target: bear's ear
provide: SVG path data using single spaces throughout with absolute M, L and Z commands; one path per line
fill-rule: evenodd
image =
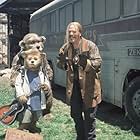
M 22 51 L 23 49 L 24 51 L 25 45 L 25 43 L 22 39 L 19 43 L 19 45 Z
M 44 59 L 46 57 L 46 53 L 42 52 L 41 54 L 41 58 Z
M 40 36 L 41 39 L 43 44 L 46 42 L 46 38 L 44 36 Z

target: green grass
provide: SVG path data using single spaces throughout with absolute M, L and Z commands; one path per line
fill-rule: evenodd
M 132 129 L 128 130 L 122 130 L 117 126 L 113 126 L 103 122 L 99 120 L 97 120 L 97 130 L 96 128 L 97 132 L 97 140 L 140 140 L 140 136 L 135 136 L 131 130 Z
M 42 129 L 42 133 L 46 139 L 44 140 L 74 140 L 75 134 L 74 125 L 72 120 L 69 115 L 69 107 L 61 102 L 62 101 L 58 101 L 54 99 L 54 102 L 52 110 L 53 117 L 54 118 L 50 120 L 40 119 L 39 124 L 39 125 Z
M 70 108 L 65 104 L 59 100 L 54 99 L 54 101 L 52 111 L 52 115 L 53 115 L 52 119 L 50 119 L 46 120 L 45 118 L 41 118 L 37 124 L 41 129 L 42 130 L 41 134 L 44 136 L 44 140 L 75 140 L 76 135 L 75 132 L 73 120 L 71 119 L 69 114 Z M 133 132 L 130 130 L 121 130 L 121 128 L 117 126 L 114 126 L 99 120 L 98 118 L 97 121 L 97 140 L 140 140 L 140 136 L 135 136 Z M 0 106 L 3 105 L 7 104 L 11 102 L 14 96 L 14 89 L 9 86 L 8 87 L 8 82 L 2 82 L 2 84 L 0 84 Z M 14 128 L 18 126 L 18 123 L 16 122 L 9 126 L 0 125 L 0 140 L 4 140 L 5 129 L 9 128 L 10 127 L 14 127 Z
M 41 129 L 42 130 L 41 132 L 42 136 L 43 134 L 44 140 L 74 140 L 76 136 L 74 127 L 73 120 L 70 118 L 69 111 L 70 108 L 65 104 L 55 99 L 53 100 L 52 115 L 52 119 L 50 119 L 46 120 L 45 118 L 41 118 L 37 124 Z M 9 81 L 3 81 L 3 79 L 1 80 L 0 78 L 0 81 L 2 81 L 2 83 L 0 83 L 0 106 L 9 104 L 13 101 L 14 97 L 14 88 L 11 88 L 9 85 Z M 3 135 L 5 134 L 5 130 L 8 128 L 13 128 L 18 127 L 18 122 L 14 122 L 12 125 L 8 126 L 1 124 L 0 125 L 0 140 L 4 140 L 4 136 Z

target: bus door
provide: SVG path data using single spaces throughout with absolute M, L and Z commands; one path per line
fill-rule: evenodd
M 110 103 L 114 104 L 114 88 L 115 84 L 114 79 L 114 59 L 104 58 L 103 54 L 102 56 L 103 60 L 101 72 L 102 89 L 103 100 Z

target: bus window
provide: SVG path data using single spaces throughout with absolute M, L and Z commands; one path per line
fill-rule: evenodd
M 120 0 L 95 0 L 94 5 L 94 10 L 95 8 L 94 13 L 94 21 L 96 22 L 100 22 L 114 19 L 119 18 L 120 14 Z
M 140 0 L 138 0 L 138 12 L 140 12 Z
M 33 30 L 35 33 L 36 29 L 36 23 L 37 22 L 33 21 L 29 24 L 31 24 L 30 29 L 31 33 Z
M 51 13 L 51 32 L 55 32 L 56 30 L 56 11 L 55 11 Z
M 61 13 L 59 13 L 60 15 L 60 22 L 59 20 L 60 24 L 60 31 L 64 31 L 66 26 L 65 21 L 65 7 L 61 8 L 59 12 Z
M 66 27 L 72 20 L 72 14 L 73 16 L 72 9 L 72 5 L 67 5 L 66 8 Z
M 46 16 L 44 16 L 41 21 L 42 25 L 42 33 L 41 31 L 42 35 L 44 35 L 44 37 L 47 32 L 47 20 Z
M 59 32 L 59 10 L 56 10 L 56 32 Z
M 35 25 L 34 29 L 35 28 L 34 32 L 35 30 L 35 33 L 40 34 L 42 27 L 41 25 L 40 27 L 41 22 L 39 21 L 42 19 L 39 18 L 33 22 L 35 22 L 34 26 Z M 36 28 L 37 27 L 39 28 Z
M 123 8 L 124 12 L 124 16 L 127 16 L 136 14 L 138 12 L 138 8 L 137 4 L 138 6 L 137 0 L 124 0 Z
M 83 0 L 83 6 L 81 7 L 83 7 L 82 11 L 83 13 L 82 17 L 85 17 L 81 20 L 83 20 L 83 25 L 87 25 L 91 24 L 92 18 L 92 0 Z
M 42 29 L 40 25 L 41 24 L 40 21 L 41 19 L 39 17 L 38 19 L 32 20 L 33 21 L 29 24 L 31 24 L 30 29 L 31 33 L 33 31 L 35 33 L 39 33 L 40 34 L 41 29 Z M 37 27 L 39 28 L 36 28 Z
M 74 3 L 74 21 L 77 21 L 81 23 L 81 1 L 77 1 L 79 2 Z
M 120 0 L 106 0 L 106 20 L 114 19 L 119 18 L 120 14 Z
M 49 34 L 50 32 L 51 27 L 50 18 L 50 14 L 48 14 L 47 17 L 47 22 L 46 20 L 47 28 L 48 29 L 46 29 Z
M 93 15 L 94 13 L 94 18 L 95 22 L 98 22 L 105 21 L 105 0 L 94 0 L 94 10 L 95 8 Z

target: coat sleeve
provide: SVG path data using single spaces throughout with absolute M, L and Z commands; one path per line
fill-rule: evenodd
M 50 81 L 53 79 L 53 71 L 50 65 L 49 64 L 47 57 L 47 55 L 48 54 L 44 53 L 45 56 L 43 60 L 43 65 L 42 63 L 43 67 L 42 65 L 43 69 L 43 72 L 46 73 L 46 76 L 47 74 Z
M 17 98 L 23 95 L 25 95 L 22 87 L 23 83 L 23 81 L 21 73 L 19 73 L 16 79 L 15 83 L 16 97 Z
M 58 55 L 59 53 L 59 57 L 57 59 L 57 67 L 63 70 L 67 70 L 67 64 L 65 60 L 64 59 L 66 56 L 67 51 L 66 53 L 67 48 L 66 50 L 68 44 L 66 42 L 59 50 Z M 62 60 L 62 58 L 63 58 L 63 59 Z
M 89 44 L 89 59 L 87 59 L 87 64 L 85 70 L 86 71 L 95 70 L 96 72 L 100 71 L 101 64 L 102 60 L 100 55 L 99 50 L 95 43 L 94 43 L 91 41 L 90 40 L 88 46 Z

